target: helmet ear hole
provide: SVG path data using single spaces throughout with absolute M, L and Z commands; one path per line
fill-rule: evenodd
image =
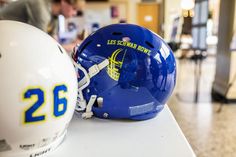
M 0 52 L 0 57 L 1 59 L 2 55 Z

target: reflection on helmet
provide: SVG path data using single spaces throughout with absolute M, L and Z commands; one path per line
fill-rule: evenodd
M 143 120 L 155 117 L 163 108 L 174 88 L 176 79 L 176 65 L 174 56 L 171 49 L 167 45 L 159 36 L 144 28 L 136 25 L 128 24 L 113 24 L 100 29 L 88 37 L 78 48 L 76 52 L 74 52 L 73 57 L 80 77 L 78 78 L 79 84 L 79 93 L 77 110 L 86 110 L 83 117 L 88 118 L 94 114 L 96 117 L 114 119 L 123 119 Z
M 42 156 L 50 152 L 60 144 L 65 136 L 68 125 L 72 117 L 74 111 L 78 90 L 74 87 L 78 86 L 76 73 L 70 59 L 64 50 L 49 36 L 40 30 L 29 25 L 18 22 L 10 21 L 0 21 L 0 32 L 1 36 L 0 41 L 0 73 L 1 75 L 0 88 L 0 157 L 22 157 L 29 156 L 31 157 Z

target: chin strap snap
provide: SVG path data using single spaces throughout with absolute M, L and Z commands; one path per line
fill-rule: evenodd
M 108 59 L 106 59 L 100 63 L 99 64 L 95 64 L 88 69 L 88 73 L 85 68 L 83 68 L 80 64 L 76 63 L 72 58 L 73 65 L 74 63 L 75 68 L 80 70 L 84 73 L 84 77 L 83 78 L 78 84 L 78 98 L 76 108 L 75 110 L 79 112 L 84 112 L 82 115 L 83 118 L 87 119 L 92 117 L 93 116 L 92 107 L 94 104 L 97 98 L 97 95 L 92 95 L 89 100 L 87 104 L 86 100 L 84 98 L 82 91 L 83 90 L 90 84 L 90 79 L 96 75 L 109 64 L 109 63 Z

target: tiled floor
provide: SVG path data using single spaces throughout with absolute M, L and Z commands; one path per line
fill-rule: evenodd
M 177 66 L 178 64 L 178 74 L 177 85 L 173 94 L 171 98 L 168 103 L 170 108 L 176 119 L 178 123 L 185 135 L 193 149 L 198 157 L 236 157 L 236 103 L 226 104 L 222 104 L 218 102 L 211 102 L 211 89 L 212 83 L 214 79 L 215 65 L 215 57 L 209 57 L 203 61 L 202 66 L 202 71 L 199 83 L 199 94 L 197 103 L 195 103 L 195 92 L 196 88 L 195 86 L 196 78 L 194 72 L 196 67 L 194 61 L 188 60 L 179 60 Z

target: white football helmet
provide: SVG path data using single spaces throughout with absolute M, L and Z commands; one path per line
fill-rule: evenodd
M 73 114 L 76 102 L 77 94 L 77 79 L 76 72 L 70 58 L 61 46 L 53 39 L 48 35 L 40 30 L 32 26 L 18 22 L 10 21 L 0 21 L 0 157 L 40 157 L 50 152 L 61 143 L 66 133 L 67 128 Z

